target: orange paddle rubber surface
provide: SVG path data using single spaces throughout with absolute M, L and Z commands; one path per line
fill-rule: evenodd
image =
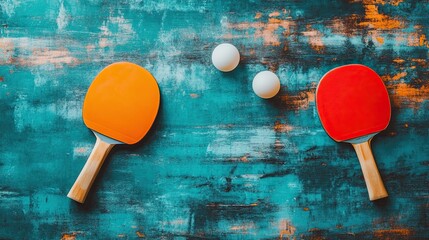
M 72 199 L 80 203 L 84 203 L 90 189 L 106 157 L 115 144 L 119 144 L 123 143 L 132 144 L 137 142 L 143 138 L 150 128 L 156 117 L 158 111 L 160 100 L 160 95 L 157 83 L 153 76 L 145 69 L 135 64 L 126 62 L 119 62 L 110 65 L 103 69 L 95 78 L 89 88 L 83 104 L 83 118 L 86 125 L 95 132 L 96 142 L 92 151 L 89 157 L 69 192 L 67 196 Z
M 388 126 L 390 120 L 391 110 L 388 93 L 382 80 L 377 73 L 368 67 L 357 64 L 352 64 L 339 67 L 332 70 L 325 74 L 320 81 L 316 93 L 316 100 L 317 108 L 321 122 L 326 131 L 330 137 L 339 142 L 357 138 L 382 131 Z
M 157 83 L 153 76 L 145 69 L 135 64 L 127 62 L 119 62 L 110 65 L 101 71 L 96 77 L 89 88 L 83 104 L 83 118 L 87 127 L 108 137 L 127 144 L 134 144 L 143 138 L 150 128 L 156 117 L 158 111 L 160 100 L 160 95 Z

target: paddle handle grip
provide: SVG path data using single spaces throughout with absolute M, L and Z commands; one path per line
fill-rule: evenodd
M 114 145 L 115 144 L 110 144 L 103 141 L 97 137 L 95 145 L 88 159 L 76 180 L 69 192 L 67 196 L 68 197 L 80 203 L 84 203 L 88 193 L 97 175 L 106 157 Z
M 379 199 L 384 198 L 388 196 L 388 194 L 385 188 L 372 153 L 370 145 L 370 140 L 362 143 L 352 144 L 355 150 L 359 160 L 362 170 L 365 181 L 367 187 L 370 200 L 373 201 Z

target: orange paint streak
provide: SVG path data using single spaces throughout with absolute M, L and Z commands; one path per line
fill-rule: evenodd
M 399 4 L 403 2 L 403 0 L 386 0 L 388 1 L 384 0 L 363 0 L 363 3 L 366 4 L 383 4 L 381 5 L 389 4 L 394 6 L 398 6 Z M 355 2 L 357 2 L 356 0 Z
M 279 235 L 279 239 L 283 239 L 284 237 L 294 235 L 296 228 L 295 227 L 291 225 L 290 221 L 284 219 L 280 222 L 279 226 L 279 230 L 280 234 Z
M 257 19 L 261 18 L 262 17 L 262 13 L 258 12 L 256 13 L 254 18 Z
M 384 38 L 382 37 L 376 37 L 376 39 L 378 43 L 383 44 L 384 42 Z
M 61 240 L 75 240 L 76 238 L 76 234 L 74 233 L 70 234 L 66 234 L 66 233 L 62 235 Z
M 276 121 L 274 127 L 274 131 L 277 132 L 281 133 L 282 132 L 288 132 L 294 129 L 293 128 L 292 126 L 287 124 L 283 124 L 278 121 Z
M 364 21 L 360 22 L 358 26 L 364 27 L 368 27 L 373 28 L 379 30 L 385 30 L 398 29 L 403 28 L 404 24 L 400 21 L 395 19 L 393 19 L 387 15 L 379 13 L 378 6 L 374 5 L 374 1 L 364 1 L 364 11 L 365 9 Z
M 426 37 L 423 33 L 419 38 L 419 46 L 423 46 L 427 45 L 427 42 Z
M 399 64 L 401 64 L 405 62 L 405 60 L 398 58 L 397 58 L 392 61 Z
M 392 80 L 396 81 L 400 79 L 405 77 L 406 75 L 407 77 L 407 72 L 402 72 L 400 73 L 399 73 L 393 76 L 392 79 Z
M 77 232 L 67 233 L 63 233 L 61 239 L 62 240 L 75 240 L 77 235 L 79 234 L 83 234 L 83 232 L 79 231 L 75 231 Z
M 390 75 L 384 75 L 380 77 L 385 81 L 396 81 L 401 79 L 405 77 L 406 75 L 407 77 L 407 72 L 402 72 L 398 73 L 392 76 Z
M 410 229 L 404 228 L 396 228 L 392 229 L 385 229 L 375 230 L 374 232 L 374 236 L 378 238 L 383 238 L 388 237 L 394 235 L 399 237 L 400 236 L 404 237 L 406 236 L 410 236 L 412 235 L 412 231 Z
M 429 86 L 423 86 L 419 88 L 416 88 L 409 85 L 405 83 L 400 83 L 396 85 L 388 86 L 388 89 L 392 91 L 393 93 L 392 98 L 393 96 L 393 104 L 398 107 L 405 103 L 408 106 L 412 108 L 417 109 L 420 107 L 422 102 L 429 100 Z

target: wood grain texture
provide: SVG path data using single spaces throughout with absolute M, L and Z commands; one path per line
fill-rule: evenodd
M 80 173 L 67 195 L 70 198 L 80 203 L 84 203 L 86 198 L 95 179 L 104 162 L 104 161 L 108 154 L 115 144 L 112 144 L 105 142 L 97 136 L 95 145 L 89 157 Z
M 369 198 L 372 201 L 388 197 L 388 194 L 386 190 L 379 172 L 373 155 L 371 149 L 370 143 L 372 139 L 368 139 L 370 140 L 364 142 L 358 143 L 353 143 L 352 145 L 358 157 L 366 184 L 368 190 Z
M 429 136 L 428 1 L 375 0 L 281 1 L 211 1 L 71 0 L 0 1 L 0 125 L 0 239 L 110 239 L 114 238 L 187 239 L 428 239 L 429 197 Z M 92 80 L 101 69 L 114 61 L 128 61 L 136 63 L 151 71 L 159 83 L 162 97 L 160 111 L 152 130 L 141 143 L 131 146 L 116 146 L 108 156 L 83 206 L 65 197 L 90 153 L 94 139 L 81 120 L 81 109 L 84 96 Z M 350 144 L 338 144 L 326 135 L 317 116 L 314 100 L 315 85 L 323 74 L 334 67 L 350 63 L 365 64 L 380 73 L 388 89 L 392 104 L 392 118 L 388 129 L 377 135 L 372 142 L 373 155 L 390 196 L 384 200 L 370 202 L 357 158 Z M 221 73 L 211 65 L 210 56 L 215 45 L 228 41 L 238 47 L 242 57 L 239 67 L 231 73 Z M 280 77 L 282 87 L 278 96 L 270 100 L 259 99 L 251 90 L 251 81 L 256 73 L 269 68 Z

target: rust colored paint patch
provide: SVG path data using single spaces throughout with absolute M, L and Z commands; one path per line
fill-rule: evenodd
M 385 30 L 398 29 L 403 28 L 404 24 L 400 21 L 396 19 L 394 19 L 387 15 L 379 13 L 378 6 L 374 4 L 365 4 L 365 0 L 364 2 L 364 8 L 365 12 L 364 19 L 363 21 L 359 23 L 359 26 L 373 28 L 379 30 Z M 368 1 L 371 2 L 373 1 Z
M 293 226 L 290 222 L 290 221 L 284 219 L 280 221 L 279 228 L 279 233 L 280 231 L 279 239 L 283 239 L 285 237 L 290 236 L 294 234 L 296 230 L 296 227 Z
M 191 93 L 190 96 L 192 98 L 198 98 L 199 96 L 199 94 L 193 93 Z
M 62 240 L 75 240 L 76 238 L 77 233 L 74 232 L 70 234 L 68 233 L 63 233 L 61 239 Z
M 281 99 L 287 106 L 289 108 L 296 110 L 308 109 L 310 103 L 315 101 L 315 89 L 313 90 L 299 92 L 297 95 L 285 95 L 280 97 Z
M 385 238 L 387 239 L 391 237 L 402 237 L 411 236 L 412 234 L 412 230 L 405 228 L 396 228 L 392 229 L 385 229 L 375 230 L 374 232 L 374 236 L 378 238 Z
M 261 18 L 262 17 L 262 13 L 258 12 L 256 13 L 254 18 L 257 19 Z
M 4 77 L 0 76 L 0 82 L 3 82 L 4 81 Z
M 145 234 L 140 232 L 141 231 L 136 231 L 136 235 L 140 238 L 144 238 L 145 236 Z
M 293 128 L 293 127 L 287 124 L 283 124 L 278 121 L 276 121 L 274 125 L 274 131 L 277 132 L 288 132 L 292 130 Z

